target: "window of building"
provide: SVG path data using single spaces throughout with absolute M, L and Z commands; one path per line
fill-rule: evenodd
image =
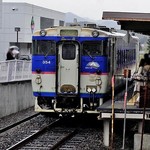
M 54 19 L 42 17 L 40 17 L 40 28 L 42 29 L 49 28 L 53 26 L 54 26 Z

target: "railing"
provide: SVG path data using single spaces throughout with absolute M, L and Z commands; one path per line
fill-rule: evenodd
M 11 60 L 9 61 L 1 61 L 0 64 L 0 83 L 3 83 L 16 81 L 31 80 L 31 61 L 19 60 Z

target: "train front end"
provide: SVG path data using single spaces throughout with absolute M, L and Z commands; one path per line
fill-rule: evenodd
M 46 30 L 36 32 L 33 37 L 33 45 L 32 68 L 32 80 L 33 94 L 35 97 L 35 110 L 39 112 L 44 112 L 69 113 L 73 114 L 78 113 L 98 113 L 97 108 L 102 104 L 104 99 L 106 96 L 111 84 L 110 81 L 110 46 L 110 41 L 109 36 L 105 34 L 98 31 L 90 28 L 72 27 L 59 27 L 55 28 L 50 28 Z

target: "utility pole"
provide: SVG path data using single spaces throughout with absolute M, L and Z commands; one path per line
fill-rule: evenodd
M 17 47 L 18 45 L 18 32 L 20 32 L 20 27 L 15 27 L 15 31 L 17 32 Z

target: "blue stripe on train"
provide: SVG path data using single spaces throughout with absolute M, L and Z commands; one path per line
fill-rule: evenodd
M 107 95 L 105 94 L 96 94 L 92 95 L 94 94 L 84 93 L 80 93 L 80 97 L 83 98 L 93 98 L 93 96 L 96 98 L 103 98 Z M 33 95 L 36 97 L 40 96 L 51 97 L 56 97 L 56 93 L 52 92 L 33 92 Z
M 107 95 L 105 94 L 96 94 L 92 95 L 94 94 L 84 93 L 80 93 L 80 97 L 83 98 L 94 98 L 92 97 L 97 98 L 103 98 Z
M 103 73 L 107 73 L 108 71 L 108 60 L 107 62 L 108 58 L 105 56 L 98 56 L 91 58 L 88 56 L 82 56 L 81 61 L 81 72 L 87 73 L 86 72 L 90 73 L 94 73 L 98 71 L 101 71 Z M 94 67 L 94 65 L 92 66 L 91 64 L 93 63 L 97 65 L 97 66 Z
M 82 56 L 81 59 L 81 66 L 80 71 L 85 73 L 87 72 L 88 73 L 94 73 L 99 70 L 100 71 L 103 73 L 107 73 L 108 72 L 107 61 L 108 58 L 105 56 L 97 56 L 92 58 L 94 59 L 92 59 L 88 56 Z M 46 56 L 37 55 L 33 55 L 32 58 L 32 70 L 33 72 L 37 70 L 38 69 L 39 69 L 43 72 L 56 72 L 56 56 L 48 56 L 44 57 Z M 91 67 L 90 68 L 89 63 L 93 63 L 92 62 L 96 63 L 99 66 L 97 67 Z
M 32 71 L 36 71 L 36 69 L 40 69 L 43 72 L 56 72 L 56 56 L 47 56 L 33 55 L 32 58 Z M 71 39 L 73 39 L 80 42 L 87 41 L 97 41 L 108 40 L 108 37 L 80 37 L 64 36 L 63 37 L 57 36 L 43 36 L 45 37 L 39 36 L 33 36 L 32 39 L 35 40 L 52 40 L 57 42 L 62 40 L 61 39 L 73 40 Z M 81 72 L 95 72 L 95 69 L 89 68 L 87 70 L 87 63 L 91 61 L 91 58 L 88 56 L 83 56 L 81 60 L 83 64 L 81 70 Z M 107 72 L 106 69 L 107 69 L 106 65 L 102 65 L 106 62 L 106 58 L 104 57 L 100 59 L 98 58 L 100 57 L 94 57 L 94 60 L 92 61 L 98 61 L 96 62 L 102 63 L 101 68 L 96 68 L 99 69 L 103 72 Z M 87 59 L 89 60 L 86 60 Z
M 44 37 L 40 36 L 34 36 L 33 35 L 32 40 L 52 40 L 57 42 L 65 39 L 68 40 L 75 40 L 80 42 L 87 41 L 99 41 L 106 40 L 109 38 L 107 37 L 81 37 L 67 36 L 60 36 L 62 37 L 58 36 L 42 36 Z
M 56 56 L 48 56 L 44 57 L 46 56 L 37 55 L 33 55 L 32 58 L 32 71 L 37 71 L 35 70 L 39 69 L 43 72 L 56 72 Z
M 33 95 L 36 97 L 40 96 L 51 97 L 56 97 L 56 93 L 54 92 L 33 92 Z

